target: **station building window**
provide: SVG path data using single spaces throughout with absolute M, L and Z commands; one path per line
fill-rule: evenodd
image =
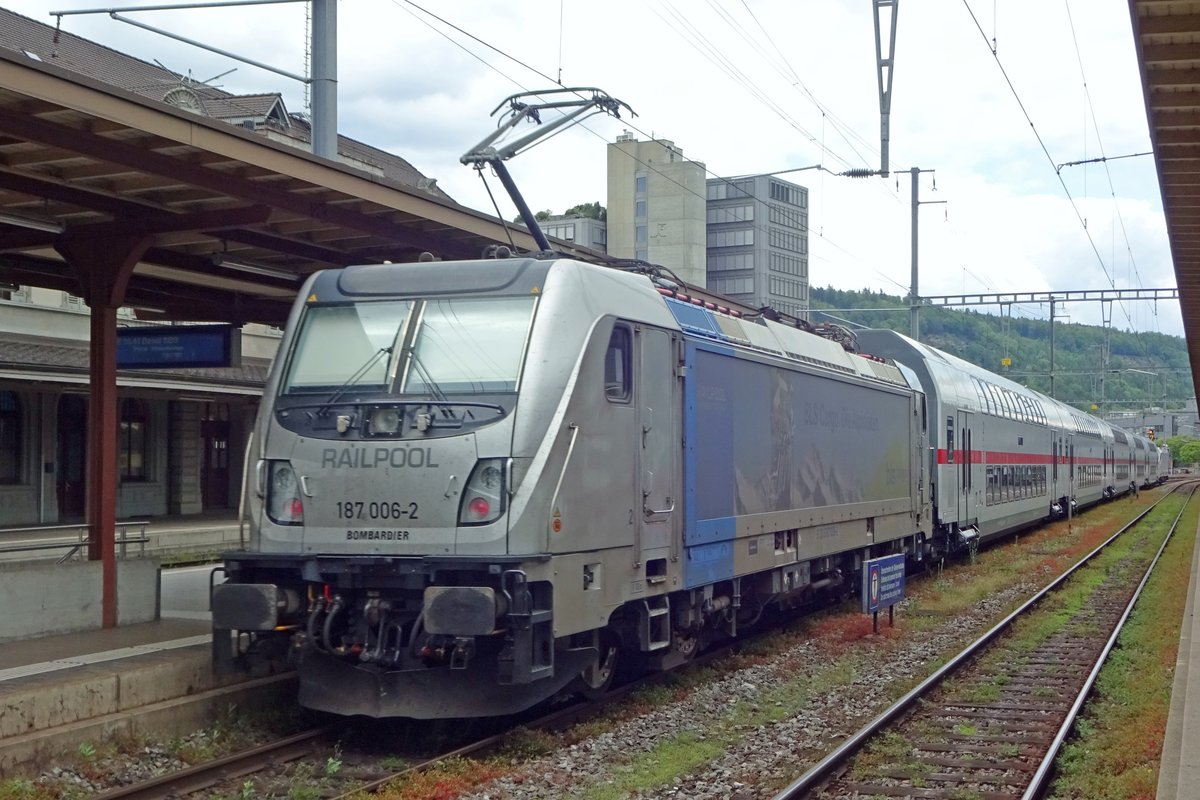
M 1 391 L 0 396 L 0 484 L 14 484 L 20 482 L 22 466 L 23 419 L 23 409 L 20 399 L 16 393 L 11 391 Z
M 148 479 L 147 463 L 148 437 L 147 433 L 149 417 L 145 400 L 127 398 L 121 401 L 120 412 L 120 426 L 118 434 L 118 460 L 119 476 L 122 481 L 144 481 Z

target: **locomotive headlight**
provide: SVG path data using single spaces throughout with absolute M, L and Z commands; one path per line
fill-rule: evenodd
M 291 464 L 286 461 L 269 461 L 266 506 L 267 515 L 274 522 L 285 525 L 298 525 L 303 523 L 304 516 L 300 482 Z
M 493 522 L 501 516 L 506 508 L 507 495 L 506 486 L 507 459 L 498 458 L 479 460 L 468 479 L 462 493 L 458 521 L 460 525 L 477 525 Z
M 382 435 L 393 435 L 399 432 L 403 419 L 403 413 L 402 408 L 394 407 L 379 407 L 371 410 L 368 415 L 368 434 L 377 436 Z

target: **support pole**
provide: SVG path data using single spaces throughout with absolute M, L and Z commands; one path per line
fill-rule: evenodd
M 117 467 L 116 314 L 123 301 L 134 266 L 151 243 L 151 237 L 125 234 L 101 235 L 91 237 L 61 236 L 54 246 L 74 269 L 80 280 L 83 297 L 91 309 L 90 374 L 90 399 L 88 412 L 87 509 L 89 532 L 89 559 L 102 561 L 102 627 L 115 627 L 118 621 L 117 582 L 115 543 L 118 472 Z
M 912 203 L 911 214 L 911 269 L 910 300 L 911 304 L 910 315 L 910 336 L 914 341 L 919 341 L 919 307 L 920 303 L 918 283 L 918 239 L 919 179 L 920 169 L 913 166 L 910 170 Z
M 887 177 L 889 172 L 890 112 L 896 31 L 896 24 L 898 12 L 898 0 L 874 0 L 874 23 L 877 64 L 877 77 L 880 106 L 881 176 Z M 884 54 L 881 30 L 881 13 L 883 9 L 890 9 L 888 45 L 886 55 Z
M 336 0 L 312 0 L 312 28 L 311 32 L 312 50 L 312 143 L 314 155 L 333 160 L 337 158 L 337 137 L 337 23 Z
M 102 624 L 104 628 L 116 627 L 118 617 L 115 543 L 117 480 L 117 466 L 116 337 L 116 306 L 91 304 L 90 374 L 91 387 L 88 411 L 87 486 L 89 533 L 89 559 L 102 561 Z
M 1053 295 L 1050 299 L 1049 344 L 1049 369 L 1050 389 L 1049 394 L 1052 399 L 1055 399 L 1055 354 L 1054 331 L 1054 324 L 1056 301 Z

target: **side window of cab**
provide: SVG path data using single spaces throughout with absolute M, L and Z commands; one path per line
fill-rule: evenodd
M 629 403 L 632 395 L 631 344 L 632 337 L 629 327 L 618 323 L 614 327 L 606 350 L 604 366 L 604 387 L 606 399 L 613 403 Z

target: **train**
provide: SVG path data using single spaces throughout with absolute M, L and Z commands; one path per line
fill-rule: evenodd
M 603 693 L 622 662 L 659 670 L 685 662 L 709 643 L 744 631 L 767 612 L 857 592 L 864 560 L 901 553 L 917 567 L 1166 478 L 1165 448 L 894 331 L 850 331 L 722 306 L 653 270 L 612 268 L 562 257 L 507 257 L 463 261 L 360 265 L 314 273 L 298 294 L 268 379 L 251 441 L 245 492 L 246 548 L 224 555 L 225 580 L 212 587 L 214 655 L 222 665 L 295 664 L 301 705 L 334 714 L 433 719 L 509 715 L 566 692 Z

